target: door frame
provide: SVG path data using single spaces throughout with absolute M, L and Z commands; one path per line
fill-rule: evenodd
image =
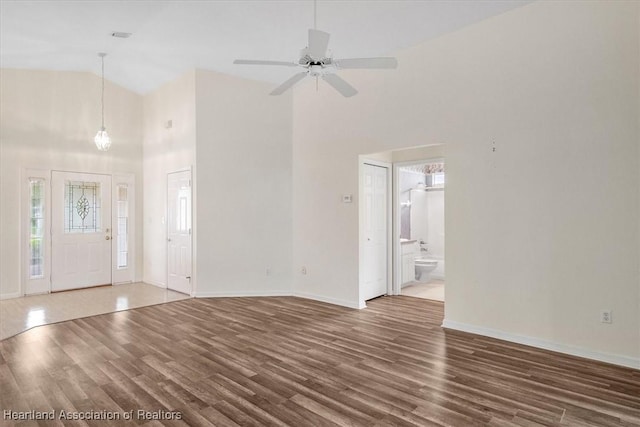
M 390 195 L 391 193 L 393 179 L 392 174 L 392 163 L 370 159 L 365 156 L 360 156 L 359 161 L 359 194 L 358 198 L 359 232 L 358 238 L 359 254 L 359 276 L 358 299 L 358 309 L 366 308 L 366 303 L 363 298 L 364 276 L 364 256 L 365 250 L 363 242 L 363 237 L 365 233 L 364 227 L 365 209 L 363 201 L 364 199 L 364 171 L 365 165 L 377 166 L 387 169 L 386 195 L 387 222 L 386 226 L 387 232 L 387 294 L 391 295 L 392 291 L 393 265 L 391 253 L 392 251 L 392 234 L 393 214 Z
M 190 237 L 191 267 L 190 265 L 191 274 L 189 296 L 194 298 L 195 292 L 195 286 L 196 282 L 194 264 L 194 255 L 195 257 L 194 244 L 195 237 L 194 226 L 194 176 L 193 167 L 187 167 L 168 171 L 166 175 L 165 188 L 165 263 L 166 283 L 165 288 L 169 291 L 169 252 L 168 248 L 169 222 L 169 176 L 174 173 L 189 172 L 191 198 L 190 196 L 191 229 Z
M 135 206 L 137 202 L 135 192 L 135 174 L 131 173 L 105 172 L 66 170 L 62 168 L 50 168 L 45 169 L 28 167 L 22 167 L 21 172 L 19 189 L 20 193 L 20 253 L 19 257 L 20 271 L 20 283 L 17 297 L 29 295 L 47 294 L 52 292 L 52 282 L 51 278 L 52 266 L 52 248 L 51 230 L 53 210 L 52 189 L 52 172 L 66 172 L 70 173 L 106 175 L 110 177 L 112 198 L 117 184 L 125 183 L 131 186 L 132 192 L 129 215 L 131 227 L 129 232 L 130 274 L 130 280 L 113 283 L 117 260 L 112 256 L 111 284 L 130 283 L 136 281 L 135 268 L 136 264 L 135 229 L 136 218 L 135 213 Z M 44 260 L 45 265 L 44 277 L 37 279 L 31 279 L 28 275 L 30 255 L 29 250 L 30 228 L 30 192 L 29 181 L 30 177 L 44 180 L 45 196 L 45 225 L 44 234 L 46 238 L 44 247 L 45 251 Z M 113 199 L 110 212 L 113 226 L 116 213 Z M 112 249 L 112 255 L 114 250 L 114 239 L 111 239 Z M 33 292 L 28 292 L 30 287 L 37 289 Z

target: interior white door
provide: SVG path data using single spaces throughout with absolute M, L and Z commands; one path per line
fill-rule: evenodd
M 168 217 L 167 226 L 168 288 L 182 293 L 191 294 L 192 247 L 191 242 L 191 211 L 192 207 L 191 176 L 191 171 L 183 171 L 168 174 Z
M 364 301 L 387 293 L 387 267 L 388 263 L 387 224 L 388 207 L 387 200 L 387 168 L 366 164 L 364 164 L 364 233 L 363 237 L 364 253 L 364 276 L 362 293 Z
M 102 285 L 111 284 L 111 177 L 107 175 L 53 171 L 52 176 L 52 215 L 51 232 L 52 253 L 51 290 L 56 291 Z

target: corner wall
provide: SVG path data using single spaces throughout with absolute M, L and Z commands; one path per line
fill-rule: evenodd
M 294 93 L 293 150 L 293 240 L 294 292 L 349 305 L 358 304 L 358 206 L 340 204 L 340 194 L 358 194 L 358 154 L 446 142 L 447 182 L 446 219 L 447 300 L 445 325 L 640 368 L 639 259 L 639 192 L 638 67 L 638 2 L 600 2 L 560 1 L 533 3 L 398 53 L 399 69 L 391 72 L 344 71 L 340 73 L 361 92 L 356 97 L 345 99 L 323 84 L 317 94 L 313 85 L 302 83 Z M 600 309 L 613 309 L 614 324 L 599 323 Z M 301 265 L 307 266 L 307 276 L 297 274 Z
M 203 70 L 196 71 L 198 216 L 199 220 L 196 266 L 198 266 L 198 296 L 291 295 L 291 172 L 292 164 L 291 141 L 292 99 L 290 93 L 279 96 L 268 96 L 273 85 Z
M 167 287 L 167 228 L 166 224 L 167 208 L 167 173 L 190 168 L 195 165 L 196 153 L 196 130 L 195 71 L 191 71 L 144 96 L 144 115 L 143 119 L 144 139 L 143 148 L 144 192 L 144 281 L 161 287 Z M 197 200 L 195 187 L 192 187 L 193 212 L 196 212 Z M 195 217 L 192 222 L 192 236 L 196 237 L 197 223 Z M 191 277 L 197 277 L 194 270 Z M 171 127 L 167 126 L 171 119 Z

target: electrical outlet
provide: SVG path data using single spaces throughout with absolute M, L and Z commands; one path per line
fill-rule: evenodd
M 601 310 L 600 319 L 602 323 L 612 323 L 612 314 L 611 310 Z
M 306 266 L 302 266 L 301 271 L 302 274 L 305 275 L 307 274 L 307 270 Z

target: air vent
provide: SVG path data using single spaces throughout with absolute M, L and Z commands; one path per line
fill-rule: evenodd
M 111 33 L 112 37 L 121 38 L 129 38 L 132 34 L 133 33 L 121 32 L 113 32 Z

